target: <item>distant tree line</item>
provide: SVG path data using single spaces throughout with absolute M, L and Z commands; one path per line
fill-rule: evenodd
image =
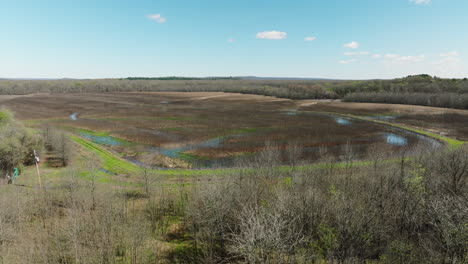
M 38 93 L 92 93 L 115 92 L 161 92 L 165 91 L 182 92 L 225 92 L 263 95 L 294 99 L 332 99 L 339 98 L 337 94 L 333 92 L 333 85 L 341 81 L 296 81 L 274 80 L 252 80 L 222 79 L 184 80 L 145 80 L 135 79 L 131 80 L 125 79 L 97 79 L 95 80 L 0 80 L 0 94 L 7 95 L 20 95 Z
M 464 94 L 448 93 L 437 93 L 439 94 L 431 93 L 382 93 L 352 93 L 344 97 L 344 101 L 351 102 L 383 103 L 390 104 L 400 104 L 419 105 L 436 107 L 440 107 L 460 109 L 468 109 L 468 93 Z
M 242 78 L 236 77 L 206 77 L 202 78 L 192 77 L 184 77 L 170 76 L 168 77 L 129 77 L 125 79 L 128 80 L 239 80 Z
M 468 93 L 468 79 L 444 79 L 427 75 L 417 75 L 415 76 L 410 76 L 403 78 L 388 80 L 351 81 L 342 83 L 333 89 L 341 98 L 349 94 L 361 92 L 372 93 L 396 93 L 394 94 L 403 93 L 430 93 L 434 94 L 445 93 L 460 93 L 458 94 Z
M 391 80 L 367 80 L 363 81 L 323 80 L 287 80 L 255 79 L 242 79 L 230 77 L 196 78 L 174 77 L 149 78 L 143 77 L 132 77 L 124 79 L 69 80 L 0 80 L 0 95 L 43 93 L 91 93 L 114 92 L 172 91 L 183 92 L 226 92 L 262 95 L 293 99 L 342 99 L 346 101 L 411 104 L 454 108 L 468 109 L 468 79 L 444 79 L 427 75 L 417 75 Z
M 333 89 L 344 101 L 353 102 L 364 102 L 379 103 L 402 104 L 418 105 L 440 107 L 463 109 L 468 109 L 468 79 L 443 79 L 426 75 L 419 75 L 415 76 L 409 76 L 405 78 L 390 80 L 378 80 L 359 82 L 348 82 Z

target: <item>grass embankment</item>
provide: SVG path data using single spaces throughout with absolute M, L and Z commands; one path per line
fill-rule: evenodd
M 429 132 L 404 125 L 391 123 L 379 120 L 373 120 L 362 116 L 358 116 L 350 114 L 341 114 L 329 112 L 325 112 L 307 111 L 308 112 L 313 112 L 327 114 L 329 115 L 340 116 L 360 120 L 388 126 L 401 129 L 432 138 L 436 139 L 446 144 L 449 148 L 454 149 L 459 147 L 464 144 L 468 142 L 458 140 L 450 138 L 444 136 Z
M 430 137 L 438 140 L 443 142 L 447 144 L 449 148 L 454 149 L 459 147 L 467 142 L 454 139 L 446 137 L 433 133 L 410 127 L 398 124 L 394 124 L 378 120 L 368 120 L 364 118 L 360 118 L 360 119 L 370 121 L 376 123 L 398 128 L 416 133 L 422 135 Z
M 73 135 L 69 135 L 70 139 L 74 141 L 77 144 L 81 146 L 95 154 L 101 159 L 102 165 L 101 164 L 102 169 L 117 175 L 131 175 L 144 172 L 144 168 L 136 165 L 124 159 L 118 157 L 109 151 L 108 151 L 94 143 L 80 137 Z M 151 169 L 147 169 L 149 172 L 161 175 L 170 176 L 193 176 L 211 174 L 218 174 L 228 169 L 193 170 L 181 169 L 171 169 L 163 170 Z
M 373 122 L 391 126 L 394 127 L 402 129 L 426 136 L 437 139 L 445 143 L 451 148 L 457 148 L 466 143 L 468 143 L 467 142 L 454 139 L 446 137 L 440 135 L 425 131 L 405 126 L 397 124 L 393 124 L 381 121 L 375 120 L 370 120 Z
M 101 161 L 101 168 L 110 173 L 119 174 L 133 174 L 137 173 L 143 169 L 135 165 L 120 159 L 111 153 L 97 146 L 97 145 L 77 136 L 69 135 L 70 139 L 87 150 L 91 152 L 99 157 Z M 101 171 L 100 172 L 101 175 L 107 175 L 108 173 Z M 105 181 L 108 177 L 101 177 L 101 181 Z

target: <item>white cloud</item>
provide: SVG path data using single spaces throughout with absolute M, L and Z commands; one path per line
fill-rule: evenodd
M 285 39 L 287 35 L 287 33 L 278 31 L 263 31 L 265 32 L 260 32 L 256 34 L 256 38 L 259 39 L 277 40 Z
M 458 57 L 459 55 L 458 51 L 450 51 L 452 52 L 442 53 L 438 55 L 441 57 Z
M 452 52 L 442 53 L 438 55 L 442 58 L 438 61 L 436 61 L 431 64 L 435 65 L 446 66 L 460 63 L 461 61 L 460 57 L 459 59 L 460 53 L 459 55 L 458 51 L 450 51 Z
M 355 49 L 359 48 L 360 44 L 358 42 L 354 41 L 352 41 L 352 42 L 344 44 L 343 47 L 346 48 L 351 49 Z
M 400 55 L 396 54 L 386 54 L 383 56 L 387 59 L 398 59 L 396 58 L 401 57 Z
M 378 54 L 374 54 L 372 57 L 375 59 L 379 59 L 383 56 L 379 54 Z
M 431 2 L 431 0 L 409 0 L 411 3 L 418 4 L 418 5 L 421 4 L 430 4 Z
M 230 43 L 232 43 L 236 41 L 235 38 L 228 38 L 227 42 L 228 41 Z
M 404 56 L 397 54 L 388 54 L 384 55 L 384 57 L 386 60 L 392 63 L 414 63 L 421 62 L 425 60 L 425 55 L 409 56 Z
M 432 62 L 431 64 L 435 73 L 433 75 L 448 77 L 459 77 L 466 76 L 467 69 L 465 64 L 463 62 L 458 51 L 452 51 L 448 52 L 439 54 L 438 60 Z
M 462 61 L 457 57 L 444 57 L 444 58 L 438 61 L 433 62 L 432 64 L 435 65 L 447 65 L 456 64 Z
M 148 17 L 149 19 L 154 21 L 158 23 L 164 23 L 166 22 L 166 18 L 163 17 L 159 14 L 151 14 L 153 15 L 148 15 Z
M 314 37 L 310 36 L 311 37 L 305 37 L 304 40 L 307 41 L 313 41 L 317 39 L 318 38 Z
M 364 55 L 368 55 L 371 53 L 367 52 L 344 52 L 344 55 L 347 56 L 357 56 Z
M 348 64 L 358 61 L 354 59 L 350 59 L 352 60 L 342 60 L 338 62 L 341 64 Z

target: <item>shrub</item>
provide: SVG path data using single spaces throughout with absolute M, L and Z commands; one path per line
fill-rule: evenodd
M 13 114 L 9 111 L 4 109 L 0 111 L 0 172 L 2 173 L 1 177 L 5 177 L 5 173 L 11 173 L 14 167 L 18 167 L 23 164 L 30 164 L 34 162 L 34 158 L 32 153 L 35 148 L 39 154 L 42 148 L 42 140 L 40 136 L 35 133 L 30 129 L 26 128 L 19 122 L 15 120 Z

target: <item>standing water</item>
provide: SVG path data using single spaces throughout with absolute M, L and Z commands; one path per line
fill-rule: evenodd
M 74 121 L 78 120 L 77 119 L 77 117 L 78 113 L 73 113 L 70 115 L 70 119 Z
M 386 133 L 385 135 L 387 143 L 391 145 L 400 146 L 406 146 L 408 143 L 407 139 L 403 137 L 396 134 L 390 133 Z
M 340 125 L 351 125 L 351 121 L 350 120 L 338 117 L 335 118 L 336 123 L 338 123 Z

